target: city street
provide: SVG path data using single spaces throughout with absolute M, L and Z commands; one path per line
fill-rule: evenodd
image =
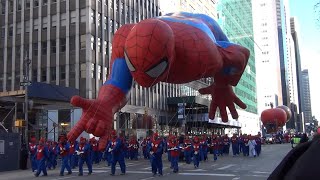
M 179 163 L 179 173 L 173 173 L 167 160 L 164 160 L 164 177 L 153 177 L 151 171 L 150 163 L 146 160 L 133 161 L 129 160 L 126 161 L 127 169 L 127 174 L 122 176 L 120 173 L 120 169 L 117 168 L 116 172 L 116 176 L 110 176 L 110 167 L 105 167 L 105 162 L 101 162 L 100 165 L 94 165 L 93 175 L 87 176 L 87 169 L 85 168 L 84 176 L 80 177 L 79 178 L 77 169 L 74 169 L 72 175 L 66 175 L 60 178 L 58 169 L 48 171 L 48 177 L 38 177 L 38 179 L 48 180 L 79 179 L 87 180 L 92 179 L 128 179 L 135 180 L 162 179 L 174 179 L 193 180 L 199 178 L 202 180 L 210 179 L 221 180 L 239 180 L 237 179 L 252 180 L 266 179 L 269 175 L 291 148 L 291 144 L 276 144 L 272 145 L 266 145 L 262 146 L 262 154 L 256 158 L 242 157 L 244 156 L 237 157 L 227 156 L 219 157 L 215 163 L 213 160 L 213 155 L 209 153 L 210 161 L 208 162 L 200 163 L 199 169 L 194 169 L 192 164 Z M 37 179 L 30 170 L 19 171 L 3 172 L 0 173 L 0 180 L 16 180 Z

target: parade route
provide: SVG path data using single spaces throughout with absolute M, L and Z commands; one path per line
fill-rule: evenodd
M 220 180 L 237 180 L 241 179 L 246 180 L 262 180 L 267 178 L 291 148 L 291 144 L 275 144 L 273 145 L 263 145 L 262 154 L 258 157 L 255 158 L 251 157 L 243 157 L 242 155 L 234 157 L 230 154 L 229 156 L 218 157 L 216 162 L 213 161 L 213 155 L 209 154 L 210 161 L 206 162 L 201 162 L 198 169 L 194 168 L 193 164 L 187 164 L 183 162 L 179 162 L 179 173 L 172 173 L 169 162 L 165 159 L 166 154 L 163 155 L 163 163 L 164 167 L 163 169 L 164 173 L 162 177 L 152 176 L 150 164 L 148 160 L 140 159 L 137 161 L 126 160 L 126 175 L 120 175 L 120 170 L 118 165 L 115 176 L 110 176 L 110 167 L 106 167 L 104 160 L 100 164 L 96 164 L 93 166 L 93 175 L 87 175 L 87 169 L 84 164 L 84 176 L 80 177 L 78 175 L 78 169 L 73 169 L 73 173 L 71 175 L 59 176 L 59 168 L 52 170 L 48 170 L 48 177 L 40 177 L 36 178 L 30 170 L 23 170 L 4 172 L 0 172 L 0 180 L 27 180 L 31 179 L 52 180 L 62 180 L 66 179 L 70 180 L 75 179 L 84 180 L 107 179 L 117 179 L 121 180 L 125 179 L 136 180 L 165 179 L 175 179 L 192 180 L 201 178 L 201 180 L 211 179 Z

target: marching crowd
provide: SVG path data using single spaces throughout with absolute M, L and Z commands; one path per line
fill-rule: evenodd
M 125 175 L 126 171 L 125 159 L 138 160 L 141 149 L 144 159 L 150 159 L 151 168 L 153 175 L 157 175 L 162 176 L 162 155 L 167 152 L 168 159 L 171 163 L 171 168 L 175 174 L 179 171 L 179 162 L 183 161 L 188 164 L 193 163 L 194 168 L 198 168 L 201 161 L 208 161 L 209 154 L 213 154 L 213 160 L 216 161 L 219 156 L 228 155 L 231 146 L 233 156 L 239 156 L 241 152 L 245 156 L 255 157 L 260 155 L 261 151 L 261 139 L 260 135 L 254 136 L 244 134 L 239 136 L 235 134 L 230 138 L 226 135 L 222 136 L 218 135 L 213 135 L 209 138 L 207 135 L 191 137 L 187 136 L 183 137 L 177 137 L 173 135 L 166 137 L 161 137 L 155 132 L 152 137 L 147 137 L 140 142 L 134 136 L 129 140 L 117 136 L 115 131 L 112 131 L 108 142 L 105 148 L 101 150 L 99 148 L 99 142 L 94 137 L 88 140 L 81 136 L 80 141 L 68 142 L 65 136 L 61 135 L 59 138 L 59 142 L 47 141 L 42 137 L 37 144 L 36 138 L 32 137 L 28 147 L 29 150 L 32 170 L 37 178 L 42 171 L 43 176 L 47 176 L 47 169 L 55 169 L 57 166 L 57 158 L 61 157 L 61 163 L 60 176 L 63 176 L 66 168 L 68 174 L 72 174 L 72 169 L 79 168 L 79 176 L 83 176 L 83 165 L 85 162 L 89 170 L 88 175 L 92 174 L 92 167 L 93 163 L 97 164 L 103 160 L 106 161 L 106 165 L 111 167 L 111 176 L 115 175 L 115 167 L 118 162 L 121 170 L 121 175 Z

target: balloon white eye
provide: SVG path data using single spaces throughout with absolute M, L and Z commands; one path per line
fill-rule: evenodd
M 135 70 L 135 69 L 128 57 L 126 52 L 124 52 L 124 56 L 125 56 L 126 63 L 130 71 L 134 72 Z
M 147 73 L 150 77 L 155 78 L 159 77 L 166 69 L 168 65 L 168 61 L 167 58 L 163 58 L 161 62 L 157 65 L 146 72 L 146 75 Z

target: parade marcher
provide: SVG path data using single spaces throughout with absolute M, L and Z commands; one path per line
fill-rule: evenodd
M 111 140 L 108 146 L 108 151 L 111 152 L 112 157 L 111 160 L 112 162 L 111 167 L 111 171 L 110 175 L 114 176 L 115 175 L 116 165 L 118 161 L 120 166 L 121 171 L 121 175 L 125 175 L 126 171 L 126 167 L 125 162 L 123 150 L 124 146 L 123 141 L 122 139 L 117 137 L 116 132 L 113 130 L 111 133 Z
M 191 159 L 192 147 L 192 143 L 190 139 L 189 140 L 189 136 L 186 136 L 186 137 L 184 141 L 184 155 L 186 163 L 189 164 L 191 163 Z
M 240 133 L 239 140 L 239 153 L 242 153 L 243 151 L 244 141 L 243 143 L 244 136 L 241 134 Z
M 227 134 L 225 134 L 225 136 L 223 138 L 223 144 L 224 142 L 223 147 L 223 153 L 229 155 L 230 144 L 230 140 Z
M 213 158 L 215 162 L 217 159 L 217 157 L 219 153 L 219 142 L 216 135 L 212 135 L 211 146 L 211 147 L 213 151 Z
M 180 150 L 179 144 L 176 137 L 172 137 L 170 142 L 169 143 L 168 150 L 171 155 L 171 167 L 173 167 L 173 172 L 176 173 L 179 171 L 178 165 Z
M 92 164 L 94 162 L 96 164 L 100 163 L 99 162 L 99 156 L 98 141 L 94 138 L 96 137 L 92 137 L 90 140 L 91 148 L 92 148 L 91 155 Z
M 29 143 L 29 144 L 30 160 L 32 169 L 32 173 L 33 172 L 37 170 L 37 162 L 35 157 L 37 149 L 36 138 L 34 137 L 32 137 Z
M 112 156 L 111 152 L 109 152 L 108 148 L 109 150 L 109 145 L 111 142 L 111 137 L 109 136 L 105 150 L 105 157 L 106 163 L 108 167 L 111 166 L 112 161 L 110 160 L 112 160 Z
M 154 176 L 158 173 L 160 177 L 161 176 L 163 175 L 162 169 L 163 170 L 162 158 L 163 150 L 163 142 L 161 138 L 159 138 L 157 133 L 154 133 L 153 138 L 150 143 L 149 146 L 148 150 L 150 154 L 150 159 L 152 168 L 152 172 Z
M 48 150 L 48 158 L 46 159 L 47 163 L 46 161 L 46 166 L 50 171 L 52 169 L 53 165 L 52 157 L 51 150 L 52 143 L 49 139 L 48 141 L 47 139 L 46 146 Z
M 149 159 L 149 155 L 148 154 L 150 153 L 147 153 L 147 146 L 149 142 L 148 141 L 146 137 L 142 142 L 141 144 L 142 148 L 142 152 L 143 152 L 144 159 Z
M 69 153 L 68 157 L 69 155 L 69 161 L 71 169 L 75 169 L 76 165 L 76 160 L 75 162 L 76 156 L 75 151 L 76 149 L 76 145 L 75 141 L 71 141 L 69 142 L 70 144 Z
M 196 137 L 194 137 L 194 139 L 192 147 L 193 156 L 194 168 L 198 168 L 199 167 L 200 159 L 200 144 L 199 139 L 196 135 Z
M 201 160 L 205 161 L 207 160 L 208 148 L 207 137 L 208 136 L 204 135 L 203 134 L 202 139 L 200 142 L 200 161 L 203 161 Z
M 41 172 L 43 172 L 43 176 L 47 176 L 46 164 L 46 160 L 48 157 L 48 149 L 46 145 L 45 144 L 45 139 L 43 138 L 41 138 L 37 147 L 36 157 L 37 165 L 37 172 L 35 174 L 36 178 L 37 177 L 39 176 Z
M 249 140 L 247 135 L 244 135 L 243 138 L 243 145 L 242 149 L 244 157 L 245 156 L 249 156 L 249 143 L 248 145 Z
M 129 142 L 129 155 L 131 160 L 138 160 L 138 152 L 139 146 L 135 136 L 132 136 Z
M 259 135 L 255 137 L 256 144 L 255 149 L 258 157 L 260 155 L 261 151 L 261 143 L 262 145 L 261 141 L 262 143 L 261 138 Z
M 256 157 L 256 151 L 255 150 L 256 142 L 254 138 L 254 136 L 253 138 L 250 134 L 248 138 L 249 139 L 248 143 L 249 151 L 249 156 L 252 157 Z
M 223 156 L 224 144 L 223 137 L 219 135 L 218 135 L 217 139 L 218 141 L 219 151 L 218 156 Z
M 86 142 L 86 138 L 81 137 L 80 139 L 80 143 L 76 148 L 76 153 L 79 157 L 79 176 L 83 176 L 83 166 L 84 162 L 85 162 L 88 168 L 88 175 L 92 174 L 92 163 L 90 153 L 90 145 Z
M 67 169 L 68 173 L 66 174 L 72 174 L 72 172 L 68 162 L 69 156 L 68 157 L 69 153 L 70 146 L 65 137 L 66 136 L 62 136 L 64 135 L 60 136 L 59 140 L 58 153 L 61 157 L 61 165 L 60 176 L 64 176 L 64 170 Z
M 239 140 L 237 136 L 236 135 L 235 133 L 231 138 L 231 139 L 232 148 L 233 156 L 239 155 Z
M 58 148 L 58 143 L 54 141 L 53 143 L 52 141 L 52 144 L 49 151 L 50 151 L 51 156 L 50 156 L 53 169 L 55 169 L 57 165 Z

